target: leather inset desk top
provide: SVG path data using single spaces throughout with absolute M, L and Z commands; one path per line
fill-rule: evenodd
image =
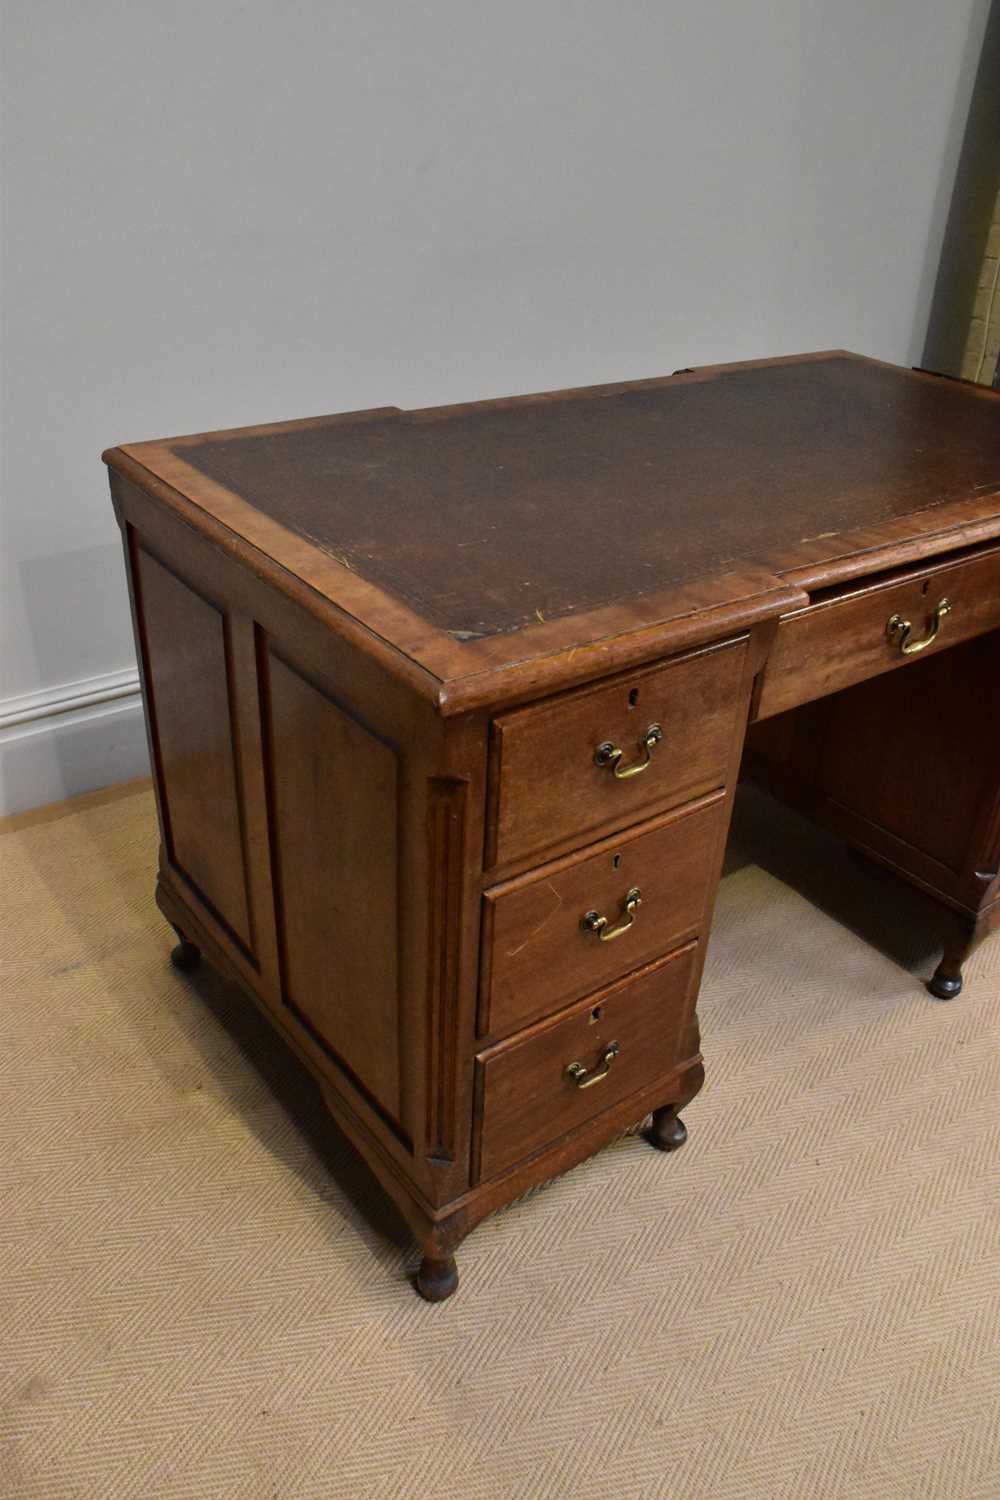
M 848 356 L 725 370 L 706 380 L 638 384 L 625 391 L 584 390 L 538 401 L 532 398 L 406 413 L 392 408 L 369 415 L 178 443 L 173 450 L 190 466 L 306 539 L 458 641 L 513 632 L 527 624 L 663 591 L 819 539 L 1000 489 L 1000 425 L 994 403 L 970 399 L 967 388 Z

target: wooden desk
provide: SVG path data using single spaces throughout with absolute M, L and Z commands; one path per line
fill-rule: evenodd
M 385 409 L 114 448 L 104 455 L 124 540 L 162 834 L 157 901 L 182 938 L 174 959 L 184 968 L 203 952 L 253 997 L 316 1075 L 331 1111 L 406 1215 L 424 1252 L 417 1288 L 431 1300 L 455 1290 L 455 1245 L 490 1211 L 583 1158 L 651 1111 L 650 1142 L 668 1151 L 686 1139 L 679 1113 L 704 1080 L 695 1004 L 748 721 L 747 767 L 940 900 L 945 955 L 930 987 L 940 996 L 958 992 L 964 956 L 1000 917 L 1000 401 L 990 392 L 838 352 L 682 373 L 670 378 L 416 412 Z

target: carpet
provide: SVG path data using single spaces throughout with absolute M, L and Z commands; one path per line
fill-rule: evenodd
M 1000 1492 L 1000 939 L 989 939 L 968 964 L 965 995 L 948 1005 L 931 1000 L 919 981 L 936 962 L 928 904 L 754 793 L 741 796 L 700 1005 L 707 1086 L 686 1112 L 689 1145 L 665 1157 L 631 1135 L 487 1221 L 460 1248 L 460 1292 L 440 1307 L 421 1303 L 408 1285 L 418 1257 L 396 1215 L 323 1110 L 307 1075 L 238 994 L 206 969 L 183 977 L 166 962 L 173 937 L 151 901 L 157 838 L 150 789 L 139 783 L 8 821 L 1 836 L 3 978 L 0 1031 L 0 1493 L 7 1499 L 388 1500 L 392 1497 L 625 1497 L 629 1500 L 995 1499 Z

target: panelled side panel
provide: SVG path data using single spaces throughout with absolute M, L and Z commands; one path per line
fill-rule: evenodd
M 991 902 L 998 890 L 997 862 L 1000 857 L 1000 765 L 997 748 L 997 683 L 1000 670 L 1000 630 L 909 664 L 905 671 L 886 674 L 753 726 L 748 739 L 748 772 L 855 844 L 868 849 L 931 890 L 975 913 Z
M 117 514 L 123 528 L 161 813 L 162 853 L 158 898 L 166 915 L 257 1000 L 319 1080 L 333 1116 L 413 1223 L 423 1227 L 429 1213 L 467 1192 L 474 1081 L 473 1047 L 485 793 L 487 722 L 471 714 L 445 722 L 411 688 L 338 631 L 338 619 L 318 620 L 249 567 L 128 481 L 113 475 Z M 199 810 L 175 840 L 170 822 L 183 783 L 158 767 L 184 763 L 158 750 L 156 708 L 192 741 L 209 730 L 225 754 L 220 765 L 196 773 Z M 198 889 L 196 869 L 180 868 L 180 847 L 199 850 L 206 891 Z M 255 953 L 249 957 L 237 929 L 246 906 Z M 183 701 L 172 658 L 179 652 L 189 662 Z M 246 871 L 246 894 L 239 891 L 240 836 Z M 149 609 L 155 641 L 148 642 L 144 603 Z
M 997 782 L 996 697 L 997 668 L 1000 663 L 1000 633 L 995 633 L 913 663 L 906 672 L 872 680 L 831 701 L 816 777 L 820 791 L 833 802 L 850 809 L 959 875 L 980 858 L 981 819 L 976 815 Z
M 273 651 L 261 637 L 259 655 L 265 734 L 265 769 L 272 830 L 283 998 L 350 1078 L 391 1122 L 400 1121 L 399 819 L 400 815 L 399 765 L 397 751 Z
M 254 951 L 230 700 L 227 625 L 224 613 L 138 544 L 133 550 L 140 638 L 148 689 L 154 762 L 159 788 L 166 852 L 169 862 L 249 955 Z

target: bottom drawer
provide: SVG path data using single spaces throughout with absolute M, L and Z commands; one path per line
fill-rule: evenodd
M 686 1025 L 698 943 L 692 942 L 672 955 L 593 995 L 557 1020 L 540 1023 L 478 1056 L 481 1090 L 479 1179 L 492 1177 L 674 1069 L 684 1059 L 678 1056 Z

